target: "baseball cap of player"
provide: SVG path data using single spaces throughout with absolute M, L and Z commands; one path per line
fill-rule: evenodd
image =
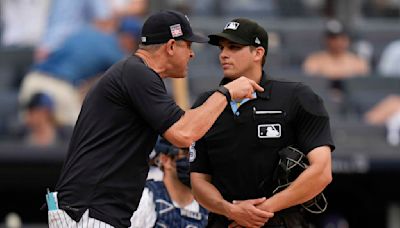
M 163 137 L 159 137 L 154 148 L 154 150 L 156 153 L 156 155 L 159 155 L 161 153 L 168 155 L 169 155 L 173 156 L 178 154 L 179 153 L 179 149 L 173 145 L 165 139 Z
M 237 18 L 227 23 L 222 32 L 221 33 L 213 34 L 209 35 L 210 40 L 209 41 L 210 44 L 218 46 L 220 38 L 224 38 L 236 43 L 244 45 L 257 46 L 255 47 L 262 46 L 265 50 L 266 55 L 268 48 L 268 34 L 263 27 L 262 27 L 256 22 L 249 19 L 243 18 Z
M 189 20 L 187 16 L 179 12 L 171 10 L 164 10 L 150 16 L 144 23 L 141 34 L 141 43 L 144 45 L 165 43 L 170 39 L 181 40 L 185 40 L 193 42 L 202 43 L 206 43 L 208 40 L 208 38 L 199 34 L 195 34 L 192 30 Z

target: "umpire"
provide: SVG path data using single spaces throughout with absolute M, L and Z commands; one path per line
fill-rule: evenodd
M 329 118 L 322 101 L 309 87 L 300 83 L 273 80 L 262 71 L 268 47 L 268 33 L 255 22 L 244 18 L 239 18 L 229 22 L 221 33 L 210 35 L 210 44 L 220 47 L 219 59 L 225 76 L 219 85 L 223 86 L 242 75 L 257 82 L 265 91 L 253 93 L 253 99 L 228 99 L 229 103 L 208 132 L 191 147 L 191 180 L 193 192 L 197 200 L 210 211 L 208 227 L 242 226 L 247 227 L 308 227 L 297 205 L 302 204 L 319 194 L 331 182 L 331 152 L 334 148 L 330 131 Z M 272 194 L 276 185 L 273 181 L 274 172 L 279 162 L 279 151 L 289 145 L 304 151 L 311 165 L 295 179 L 290 186 L 278 193 Z M 213 90 L 200 96 L 193 107 L 201 106 L 214 91 Z
M 173 99 L 168 95 L 162 79 L 167 77 L 180 78 L 187 76 L 187 64 L 194 55 L 191 46 L 191 42 L 205 42 L 209 39 L 193 33 L 187 17 L 177 11 L 161 11 L 149 17 L 142 27 L 141 45 L 135 54 L 113 65 L 101 78 L 88 93 L 85 99 L 71 139 L 66 159 L 54 192 L 47 193 L 50 227 L 56 226 L 69 227 L 73 226 L 94 227 L 129 227 L 131 216 L 136 209 L 140 200 L 148 171 L 148 158 L 159 134 L 178 147 L 187 147 L 194 141 L 199 139 L 212 125 L 228 103 L 222 93 L 215 93 L 202 106 L 185 112 L 177 106 Z M 264 90 L 253 81 L 243 77 L 224 86 L 226 92 L 236 99 L 249 97 L 255 89 Z

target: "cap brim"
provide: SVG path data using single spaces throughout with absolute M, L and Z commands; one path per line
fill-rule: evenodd
M 208 36 L 209 38 L 209 42 L 207 43 L 218 46 L 219 44 L 220 39 L 223 38 L 233 42 L 236 43 L 244 45 L 249 45 L 248 42 L 236 36 L 227 33 L 223 33 L 222 31 L 222 33 L 214 34 Z
M 209 38 L 200 34 L 193 33 L 193 35 L 189 37 L 183 39 L 185 40 L 198 43 L 207 43 L 209 40 Z

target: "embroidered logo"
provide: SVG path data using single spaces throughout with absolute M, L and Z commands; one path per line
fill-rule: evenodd
M 181 30 L 181 25 L 179 24 L 174 24 L 176 25 L 171 25 L 170 28 L 171 34 L 173 38 L 178 37 L 183 35 L 182 28 Z
M 281 125 L 279 124 L 261 124 L 263 125 L 258 125 L 258 137 L 261 138 L 280 138 L 281 136 Z
M 238 28 L 240 24 L 237 22 L 229 22 L 229 24 L 228 22 L 224 28 L 224 30 L 230 29 L 233 30 L 237 30 L 237 28 Z
M 195 143 L 194 141 L 190 146 L 189 149 L 189 162 L 193 162 L 196 158 L 196 154 Z
M 254 42 L 257 44 L 261 44 L 261 43 L 258 37 L 256 37 Z

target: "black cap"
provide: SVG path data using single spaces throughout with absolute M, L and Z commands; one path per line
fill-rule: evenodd
M 192 42 L 205 43 L 209 40 L 207 37 L 197 34 L 193 33 L 189 20 L 187 16 L 179 12 L 170 10 L 165 10 L 154 14 L 149 17 L 145 22 L 142 28 L 141 39 L 141 43 L 145 45 L 154 44 L 166 43 L 170 39 L 191 41 Z
M 224 38 L 236 43 L 244 45 L 258 46 L 262 46 L 265 50 L 266 55 L 268 48 L 268 34 L 263 27 L 262 27 L 256 22 L 248 19 L 242 18 L 237 18 L 227 23 L 222 32 L 221 33 L 209 35 L 209 43 L 213 45 L 219 45 L 219 39 Z
M 326 36 L 331 37 L 342 35 L 346 35 L 347 33 L 347 32 L 344 26 L 340 21 L 335 19 L 330 19 L 332 20 L 327 21 L 325 27 L 325 32 Z

